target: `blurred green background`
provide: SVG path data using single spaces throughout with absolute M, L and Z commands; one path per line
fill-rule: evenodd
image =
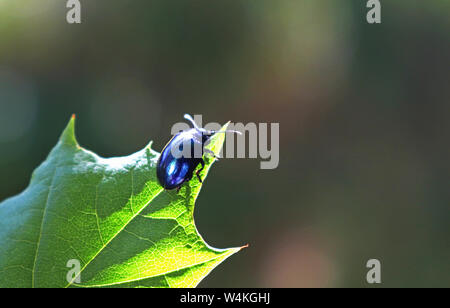
M 366 21 L 366 0 L 233 1 L 178 1 L 110 0 L 82 1 L 82 25 L 66 24 L 66 0 L 0 0 L 0 200 L 21 192 L 27 185 L 32 172 L 45 158 L 73 113 L 77 114 L 77 136 L 81 145 L 105 157 L 131 154 L 152 141 L 159 152 L 169 139 L 171 125 L 182 120 L 183 113 L 202 114 L 204 122 L 280 122 L 280 166 L 274 170 L 259 170 L 259 159 L 224 159 L 215 165 L 197 202 L 195 223 L 205 239 L 213 247 L 228 247 L 249 243 L 250 247 L 226 261 L 201 283 L 200 287 L 366 287 L 366 261 L 376 257 L 382 264 L 382 287 L 415 286 L 450 286 L 450 195 L 449 191 L 450 89 L 450 2 L 446 0 L 382 1 L 382 24 L 369 26 Z

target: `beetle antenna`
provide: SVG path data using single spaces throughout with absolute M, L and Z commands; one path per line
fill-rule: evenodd
M 188 114 L 184 114 L 184 118 L 189 121 L 191 122 L 194 127 L 195 128 L 200 131 L 204 130 L 198 126 L 192 117 Z
M 229 132 L 234 133 L 241 135 L 243 134 L 239 131 L 231 130 L 227 130 L 223 131 L 219 131 L 214 133 L 225 133 Z

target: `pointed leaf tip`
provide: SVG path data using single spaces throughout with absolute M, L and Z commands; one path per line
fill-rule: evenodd
M 64 144 L 68 145 L 72 145 L 76 146 L 77 144 L 77 142 L 75 136 L 75 114 L 72 114 L 71 118 L 70 118 L 69 122 L 63 132 L 60 138 L 60 141 Z

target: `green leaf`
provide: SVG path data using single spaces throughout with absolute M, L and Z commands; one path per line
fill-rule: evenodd
M 151 149 L 151 143 L 141 151 L 126 157 L 103 158 L 79 146 L 75 138 L 74 127 L 75 118 L 73 116 L 57 144 L 46 159 L 33 173 L 29 186 L 20 194 L 0 203 L 0 287 L 195 287 L 212 269 L 242 248 L 216 249 L 208 246 L 196 229 L 193 216 L 194 204 L 202 185 L 195 177 L 179 191 L 164 191 L 157 181 L 155 167 L 159 154 Z M 213 137 L 209 146 L 215 153 L 219 153 L 226 134 L 218 134 Z M 81 274 L 67 277 L 70 269 L 67 262 L 72 259 L 80 260 Z M 206 166 L 201 175 L 204 180 L 214 160 L 206 157 Z

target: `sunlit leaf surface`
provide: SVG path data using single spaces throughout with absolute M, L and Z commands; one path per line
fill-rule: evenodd
M 151 144 L 139 152 L 126 157 L 102 158 L 80 147 L 75 139 L 74 126 L 75 120 L 73 116 L 57 144 L 46 159 L 34 172 L 29 185 L 24 192 L 0 203 L 0 287 L 195 287 L 210 271 L 241 248 L 216 249 L 207 245 L 197 231 L 193 216 L 195 201 L 202 186 L 195 177 L 177 193 L 173 191 L 164 191 L 157 182 L 155 167 L 159 154 L 151 149 Z M 80 260 L 81 274 L 67 277 L 69 272 L 68 261 L 73 259 Z M 212 140 L 209 148 L 218 153 L 223 145 L 225 134 L 217 134 Z M 203 180 L 214 160 L 206 158 L 206 166 L 202 173 Z

